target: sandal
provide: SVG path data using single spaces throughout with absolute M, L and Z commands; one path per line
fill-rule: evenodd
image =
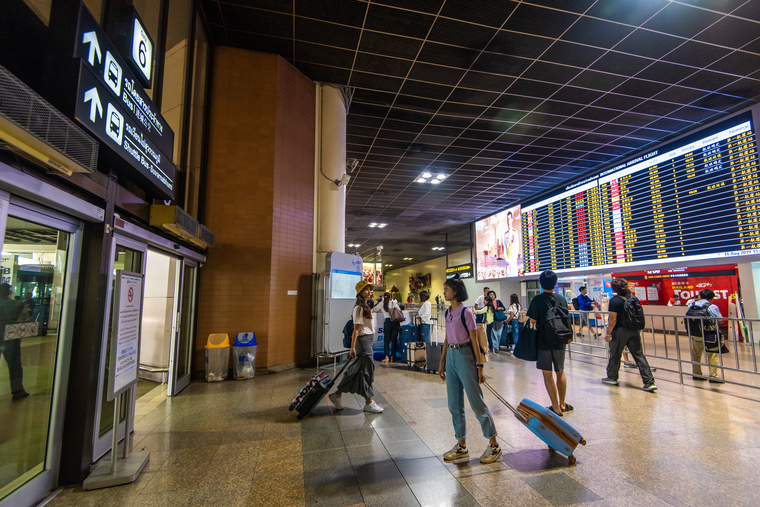
M 545 408 L 549 409 L 548 410 L 560 417 L 563 417 L 563 415 L 558 413 L 553 410 L 552 406 L 549 406 Z
M 566 407 L 562 409 L 563 411 L 564 412 L 562 413 L 571 411 L 575 408 L 571 405 L 566 403 L 565 406 Z
M 385 363 L 385 364 L 389 363 L 389 359 L 386 358 L 386 359 L 381 360 L 381 363 Z

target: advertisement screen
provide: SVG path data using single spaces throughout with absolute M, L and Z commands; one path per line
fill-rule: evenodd
M 523 274 L 523 263 L 522 222 L 520 206 L 518 205 L 476 222 L 477 281 L 519 276 Z
M 356 299 L 356 292 L 355 287 L 358 282 L 362 280 L 362 272 L 356 272 L 336 270 L 332 270 L 332 280 L 331 284 L 332 288 L 331 293 L 331 299 Z

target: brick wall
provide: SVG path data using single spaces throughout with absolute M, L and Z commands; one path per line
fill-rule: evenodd
M 274 367 L 288 365 L 310 357 L 310 333 L 312 250 L 313 237 L 315 84 L 277 55 L 217 46 L 215 50 L 210 114 L 205 224 L 216 234 L 216 246 L 208 251 L 207 262 L 201 270 L 201 288 L 195 363 L 198 374 L 204 372 L 205 342 L 210 333 L 227 332 L 232 340 L 237 332 L 255 331 L 258 343 L 257 367 Z M 298 290 L 298 296 L 287 296 L 287 290 Z

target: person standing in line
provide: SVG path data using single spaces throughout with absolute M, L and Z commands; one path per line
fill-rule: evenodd
M 579 326 L 578 336 L 582 336 L 582 331 L 585 324 L 588 328 L 590 333 L 592 331 L 589 312 L 593 311 L 596 304 L 596 301 L 587 296 L 587 286 L 582 286 L 579 290 L 580 294 L 577 299 L 580 307 L 579 309 L 582 313 L 580 315 L 580 328 Z M 594 336 L 599 337 L 600 333 L 594 331 Z
M 7 282 L 0 284 L 0 350 L 7 364 L 9 372 L 12 396 L 12 400 L 19 400 L 28 397 L 29 393 L 23 388 L 23 370 L 21 360 L 21 354 L 20 339 L 5 340 L 5 331 L 6 325 L 13 324 L 17 322 L 22 312 L 25 303 L 11 298 L 12 288 Z
M 538 353 L 537 368 L 542 371 L 544 384 L 551 401 L 551 410 L 561 417 L 564 412 L 572 411 L 574 407 L 565 402 L 567 383 L 564 368 L 566 341 L 562 341 L 548 321 L 547 316 L 548 310 L 558 304 L 568 317 L 565 324 L 572 337 L 572 329 L 569 317 L 569 312 L 566 299 L 555 293 L 554 289 L 557 283 L 557 276 L 552 270 L 546 270 L 539 276 L 539 282 L 543 292 L 532 299 L 527 312 L 530 322 L 536 326 L 536 337 Z M 556 384 L 552 374 L 552 366 L 556 376 Z
M 490 288 L 488 287 L 484 287 L 483 290 L 483 294 L 477 298 L 474 308 L 475 310 L 482 309 L 485 303 L 485 298 L 490 290 Z
M 419 341 L 426 343 L 430 343 L 430 335 L 433 322 L 432 321 L 432 305 L 429 300 L 431 295 L 426 291 L 421 291 L 419 295 L 420 297 L 421 305 L 418 312 L 418 316 L 420 319 L 420 332 Z
M 516 345 L 518 340 L 519 334 L 524 326 L 518 320 L 520 311 L 522 307 L 519 301 L 517 294 L 510 294 L 510 305 L 508 312 L 507 326 L 511 327 L 513 339 L 513 344 L 508 346 L 508 351 L 512 351 L 514 345 Z
M 384 337 L 384 349 L 385 357 L 381 363 L 393 363 L 396 357 L 397 341 L 400 330 L 401 323 L 391 321 L 391 308 L 397 308 L 400 312 L 400 307 L 396 300 L 392 298 L 390 292 L 385 292 L 382 299 L 382 303 L 379 301 L 370 311 L 374 313 L 382 312 L 385 318 L 383 331 Z M 389 357 L 389 347 L 391 353 Z
M 490 296 L 486 296 L 484 302 L 483 307 L 472 311 L 476 314 L 477 336 L 479 345 L 484 355 L 484 362 L 488 362 L 488 355 L 486 351 L 488 351 L 490 342 L 489 338 L 492 328 L 494 313 L 493 301 Z
M 474 312 L 461 303 L 469 298 L 464 283 L 456 276 L 444 282 L 444 299 L 452 304 L 445 314 L 446 337 L 439 367 L 439 376 L 446 382 L 448 406 L 452 419 L 457 444 L 449 451 L 444 454 L 444 461 L 452 461 L 470 458 L 466 443 L 467 436 L 464 403 L 465 393 L 471 407 L 481 425 L 482 432 L 485 438 L 489 439 L 489 445 L 480 458 L 480 463 L 492 463 L 498 459 L 502 452 L 497 440 L 497 430 L 492 416 L 484 400 L 480 385 L 486 380 L 483 370 L 483 359 L 479 347 L 472 345 L 477 342 L 475 317 Z
M 497 311 L 505 312 L 506 310 L 505 306 L 497 297 L 496 292 L 492 290 L 487 293 L 492 300 L 494 308 L 494 321 L 493 322 L 488 330 L 489 348 L 489 352 L 497 354 L 500 348 L 501 338 L 506 331 L 505 320 L 496 320 L 495 313 Z
M 641 333 L 638 329 L 631 329 L 627 327 L 626 312 L 625 308 L 626 300 L 633 298 L 633 305 L 639 302 L 631 293 L 628 287 L 628 282 L 622 278 L 613 278 L 611 286 L 616 296 L 611 299 L 609 305 L 610 316 L 605 339 L 609 344 L 609 359 L 607 367 L 607 376 L 601 381 L 608 385 L 619 385 L 618 378 L 622 353 L 626 346 L 637 365 L 644 384 L 644 390 L 650 392 L 657 390 L 650 366 L 643 352 Z
M 690 331 L 692 342 L 692 359 L 693 379 L 699 381 L 707 380 L 702 376 L 702 367 L 699 363 L 703 362 L 703 351 L 707 351 L 709 367 L 709 382 L 721 384 L 726 382 L 718 377 L 718 354 L 723 343 L 718 324 L 723 318 L 718 306 L 711 303 L 716 294 L 710 289 L 703 289 L 697 296 L 695 301 L 687 310 L 694 306 L 703 309 L 707 308 L 707 313 L 717 320 L 703 319 L 699 326 L 701 333 Z M 714 346 L 709 346 L 710 342 Z
M 359 394 L 365 398 L 364 412 L 379 413 L 383 412 L 383 408 L 376 404 L 373 399 L 374 394 L 373 387 L 375 366 L 373 359 L 372 343 L 374 334 L 374 321 L 371 311 L 367 303 L 371 289 L 367 282 L 362 280 L 356 284 L 355 288 L 357 293 L 353 314 L 354 327 L 349 354 L 350 358 L 357 358 L 346 369 L 344 375 L 335 392 L 328 395 L 336 410 L 343 410 L 341 395 L 345 392 Z

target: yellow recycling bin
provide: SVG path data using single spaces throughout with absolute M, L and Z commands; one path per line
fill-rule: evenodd
M 224 381 L 228 375 L 230 352 L 230 345 L 228 336 L 225 332 L 218 334 L 213 334 L 209 335 L 205 348 L 206 356 L 206 378 L 207 382 Z

